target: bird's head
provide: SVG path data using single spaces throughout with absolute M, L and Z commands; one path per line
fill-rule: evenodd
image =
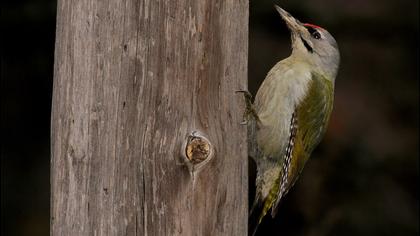
M 274 6 L 285 22 L 291 33 L 292 45 L 292 55 L 313 65 L 318 69 L 320 73 L 326 74 L 329 78 L 334 79 L 337 72 L 340 59 L 338 46 L 332 35 L 326 30 L 316 25 L 306 23 L 302 23 L 280 7 L 276 5 Z

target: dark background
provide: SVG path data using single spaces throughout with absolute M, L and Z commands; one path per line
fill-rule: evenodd
M 335 106 L 328 132 L 308 163 L 300 179 L 281 204 L 278 216 L 274 220 L 268 217 L 262 223 L 258 235 L 301 235 L 309 236 L 338 235 L 419 235 L 419 148 L 418 144 L 419 94 L 419 7 L 418 0 L 343 0 L 283 1 L 251 0 L 250 6 L 249 89 L 254 94 L 270 68 L 277 62 L 290 54 L 290 42 L 288 30 L 274 9 L 272 4 L 277 3 L 303 22 L 313 23 L 328 29 L 340 46 L 342 62 L 336 84 Z M 1 235 L 49 235 L 49 170 L 50 158 L 49 135 L 51 96 L 53 71 L 56 1 L 35 0 L 26 2 L 2 3 L 1 16 L 1 205 Z

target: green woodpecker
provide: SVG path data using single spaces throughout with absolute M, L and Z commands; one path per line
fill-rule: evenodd
M 250 153 L 257 165 L 256 193 L 255 200 L 250 215 L 249 229 L 250 235 L 255 233 L 258 226 L 263 218 L 270 209 L 273 218 L 276 214 L 279 202 L 294 184 L 315 147 L 319 144 L 326 130 L 333 104 L 334 88 L 334 83 L 339 65 L 340 56 L 337 44 L 333 37 L 324 29 L 318 26 L 310 24 L 303 24 L 280 7 L 275 7 L 291 31 L 292 52 L 289 57 L 277 63 L 269 72 L 258 91 L 253 105 L 250 101 L 250 94 L 244 91 L 247 102 L 246 120 L 249 128 L 249 147 Z

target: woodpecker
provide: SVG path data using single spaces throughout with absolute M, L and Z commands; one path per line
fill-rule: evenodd
M 326 130 L 333 105 L 334 85 L 340 61 L 339 49 L 335 40 L 327 30 L 312 24 L 302 23 L 280 7 L 275 5 L 276 9 L 286 24 L 291 34 L 292 53 L 289 57 L 277 63 L 268 73 L 257 93 L 253 104 L 251 100 L 251 96 L 248 91 L 244 91 L 247 107 L 243 117 L 248 125 L 249 154 L 255 161 L 257 165 L 256 192 L 254 203 L 250 213 L 249 226 L 249 235 L 254 235 L 264 216 L 271 210 L 271 215 L 274 219 L 277 212 L 280 201 L 294 184 L 315 147 L 319 144 Z

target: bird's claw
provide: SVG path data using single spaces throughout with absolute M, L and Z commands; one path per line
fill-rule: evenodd
M 258 120 L 258 117 L 256 112 L 253 107 L 252 100 L 252 96 L 250 92 L 246 90 L 236 90 L 235 93 L 243 93 L 246 105 L 246 107 L 243 116 L 243 121 L 239 124 L 242 125 L 247 125 L 248 123 L 251 119 L 251 117 L 257 120 Z
M 244 97 L 246 101 L 247 102 L 249 101 L 250 103 L 252 99 L 252 95 L 249 91 L 245 90 L 236 90 L 235 93 L 243 93 L 244 95 Z

